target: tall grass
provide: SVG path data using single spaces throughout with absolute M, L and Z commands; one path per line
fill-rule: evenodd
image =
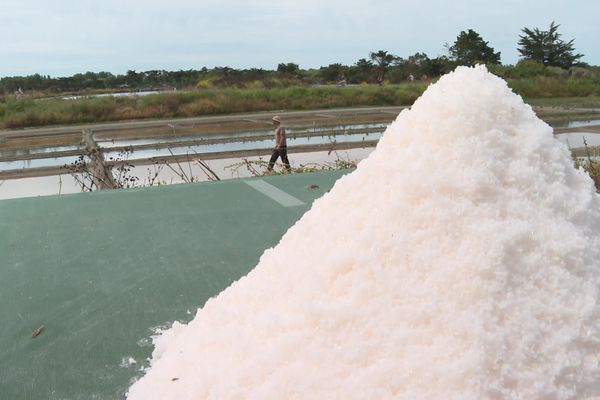
M 597 192 L 600 192 L 600 161 L 589 159 L 585 161 L 579 161 L 576 166 L 583 168 L 590 176 L 594 182 Z
M 158 94 L 139 97 L 106 97 L 71 100 L 55 99 L 35 100 L 31 99 L 17 100 L 7 96 L 0 99 L 0 128 L 17 128 L 52 125 L 61 125 L 152 118 L 194 117 L 195 116 L 278 110 L 302 110 L 347 107 L 411 105 L 427 87 L 428 82 L 415 82 L 396 85 L 366 85 L 347 87 L 324 86 L 320 87 L 298 86 L 282 88 L 268 88 L 257 85 L 247 88 L 206 88 L 188 92 Z M 592 77 L 563 77 L 539 76 L 527 78 L 513 78 L 508 81 L 513 90 L 527 99 L 536 98 L 577 97 L 600 96 L 600 80 Z
M 410 105 L 426 88 L 425 82 L 400 85 L 346 87 L 315 87 L 255 88 L 244 89 L 232 88 L 214 88 L 190 92 L 157 94 L 139 97 L 109 97 L 72 100 L 56 99 L 34 100 L 28 99 L 19 101 L 6 98 L 0 102 L 0 126 L 4 128 L 18 128 L 36 126 L 99 122 L 150 118 L 191 117 L 205 115 L 276 110 L 299 110 L 344 107 L 392 105 Z
M 579 97 L 600 96 L 600 80 L 595 78 L 578 78 L 572 77 L 566 78 L 543 76 L 538 76 L 531 78 L 518 78 L 508 79 L 509 86 L 517 93 L 526 98 L 557 98 Z
M 579 158 L 574 156 L 575 165 L 577 168 L 581 168 L 590 175 L 595 185 L 597 192 L 600 193 L 600 161 L 592 158 L 590 149 L 584 137 L 583 141 L 585 148 L 585 157 Z

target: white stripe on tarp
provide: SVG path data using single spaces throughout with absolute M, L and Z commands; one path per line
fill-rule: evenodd
M 306 203 L 294 197 L 272 185 L 268 183 L 263 180 L 252 180 L 250 181 L 245 181 L 248 185 L 285 207 L 291 207 L 303 205 Z

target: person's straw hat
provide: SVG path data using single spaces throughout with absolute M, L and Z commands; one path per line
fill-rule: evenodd
M 274 121 L 281 123 L 281 120 L 279 116 L 277 115 L 275 116 L 273 116 L 272 119 Z

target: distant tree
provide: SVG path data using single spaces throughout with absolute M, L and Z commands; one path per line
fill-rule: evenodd
M 351 82 L 359 83 L 364 82 L 369 82 L 372 78 L 374 67 L 373 62 L 364 58 L 361 58 L 352 66 L 348 70 L 349 78 Z
M 565 43 L 560 37 L 562 35 L 558 33 L 559 24 L 551 23 L 547 31 L 536 28 L 532 29 L 526 28 L 522 29 L 523 35 L 520 35 L 518 50 L 523 59 L 536 61 L 545 66 L 554 66 L 564 68 L 568 68 L 576 64 L 579 59 L 583 57 L 583 54 L 575 53 L 574 44 L 574 38 Z
M 345 66 L 339 63 L 334 63 L 319 69 L 319 76 L 326 82 L 338 82 L 345 77 L 348 67 Z
M 281 63 L 279 64 L 278 65 L 277 72 L 281 73 L 294 74 L 298 74 L 299 72 L 299 65 L 294 63 Z
M 421 76 L 428 73 L 424 70 L 430 61 L 429 57 L 423 52 L 418 52 L 408 57 L 404 63 L 407 73 L 411 74 L 415 77 Z
M 384 81 L 386 72 L 387 72 L 388 68 L 392 63 L 398 59 L 398 57 L 394 55 L 388 53 L 387 51 L 379 50 L 379 51 L 370 53 L 370 58 L 373 63 L 377 66 L 377 82 L 381 84 Z
M 449 72 L 453 69 L 454 65 L 446 56 L 441 56 L 432 59 L 428 57 L 426 53 L 418 52 L 405 59 L 401 58 L 395 61 L 388 74 L 390 81 L 396 83 L 416 79 L 424 79 L 437 77 Z
M 500 52 L 494 52 L 494 49 L 488 45 L 488 42 L 484 41 L 478 33 L 471 29 L 467 31 L 461 31 L 457 37 L 453 45 L 448 48 L 450 59 L 460 65 L 465 65 L 472 66 L 479 62 L 487 64 L 500 64 Z
M 416 53 L 406 58 L 399 58 L 394 62 L 393 66 L 390 70 L 390 80 L 397 83 L 408 79 L 412 75 L 412 79 L 417 78 L 423 75 L 422 67 L 429 59 L 425 53 Z
M 230 77 L 230 76 L 235 74 L 236 70 L 228 66 L 223 66 L 225 67 L 215 67 L 213 70 L 214 73 L 225 77 Z
M 126 84 L 132 87 L 135 87 L 142 83 L 143 79 L 143 73 L 138 73 L 134 70 L 128 70 L 126 74 L 125 79 Z
M 449 58 L 443 55 L 432 59 L 428 59 L 426 63 L 423 65 L 422 70 L 424 74 L 430 77 L 437 77 L 452 71 L 454 66 Z
M 361 58 L 355 63 L 355 67 L 359 70 L 363 72 L 369 72 L 371 71 L 373 67 L 373 63 L 365 58 Z
M 102 86 L 106 88 L 114 87 L 115 85 L 116 78 L 112 73 L 103 71 L 97 74 L 97 78 L 101 83 L 102 81 Z

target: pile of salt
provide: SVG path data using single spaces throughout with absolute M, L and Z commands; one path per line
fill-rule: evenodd
M 552 137 L 552 129 L 537 118 L 531 108 L 509 89 L 505 82 L 480 67 L 459 69 L 441 78 L 391 124 L 374 152 L 352 173 L 344 177 L 287 232 L 276 247 L 265 252 L 255 269 L 204 305 L 188 325 L 176 324 L 157 341 L 151 370 L 130 388 L 127 399 L 557 399 L 582 399 L 600 396 L 600 201 L 589 176 L 573 167 L 568 150 Z

